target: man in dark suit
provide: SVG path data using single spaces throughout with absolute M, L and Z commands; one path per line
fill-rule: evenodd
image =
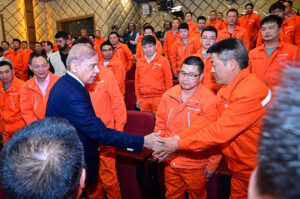
M 74 125 L 83 144 L 85 152 L 85 159 L 87 167 L 87 185 L 89 185 L 96 179 L 98 172 L 99 157 L 98 152 L 98 144 L 110 145 L 116 147 L 124 149 L 131 152 L 140 153 L 143 147 L 151 148 L 155 143 L 156 137 L 153 133 L 144 137 L 116 131 L 112 129 L 106 128 L 102 121 L 95 115 L 88 91 L 86 90 L 85 85 L 93 82 L 96 76 L 99 72 L 98 65 L 98 54 L 91 48 L 84 44 L 76 44 L 70 51 L 66 62 L 67 68 L 67 74 L 60 78 L 53 87 L 49 95 L 46 112 L 46 117 L 66 118 L 72 125 Z

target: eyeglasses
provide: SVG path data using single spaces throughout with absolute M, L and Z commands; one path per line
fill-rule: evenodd
M 201 74 L 197 74 L 197 75 L 193 73 L 187 73 L 184 71 L 180 70 L 179 72 L 180 78 L 184 78 L 186 75 L 188 79 L 193 80 L 198 76 L 202 75 Z

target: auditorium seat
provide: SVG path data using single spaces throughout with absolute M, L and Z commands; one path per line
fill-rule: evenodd
M 135 87 L 135 81 L 133 80 L 126 80 L 125 83 L 125 99 L 126 109 L 129 110 L 137 110 L 136 108 L 136 104 Z
M 135 78 L 136 63 L 134 63 L 131 69 L 132 70 L 129 70 L 126 74 L 126 80 L 134 80 Z

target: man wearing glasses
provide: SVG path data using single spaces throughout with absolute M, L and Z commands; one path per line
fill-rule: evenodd
M 156 113 L 156 119 L 155 132 L 161 131 L 161 136 L 166 137 L 171 137 L 177 135 L 177 133 L 190 126 L 194 121 L 197 118 L 207 111 L 211 106 L 215 106 L 216 98 L 213 92 L 200 83 L 203 77 L 203 73 L 204 65 L 200 58 L 195 56 L 192 56 L 185 59 L 178 74 L 179 85 L 177 85 L 165 92 L 162 98 Z M 190 198 L 195 199 L 197 198 L 206 199 L 206 183 L 211 178 L 218 167 L 221 157 L 220 152 L 216 147 L 202 152 L 176 152 L 166 161 L 165 174 L 166 198 L 184 198 L 184 192 L 187 191 Z M 207 124 L 202 125 L 207 125 L 211 123 L 218 117 L 214 114 Z

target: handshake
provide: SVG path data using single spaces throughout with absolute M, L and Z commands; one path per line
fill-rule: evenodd
M 154 159 L 159 161 L 160 162 L 167 158 L 178 149 L 177 141 L 180 140 L 179 136 L 169 137 L 168 138 L 160 137 L 160 132 L 154 133 L 154 132 L 150 134 L 145 136 L 144 139 L 144 147 L 145 147 L 154 151 L 153 153 Z

